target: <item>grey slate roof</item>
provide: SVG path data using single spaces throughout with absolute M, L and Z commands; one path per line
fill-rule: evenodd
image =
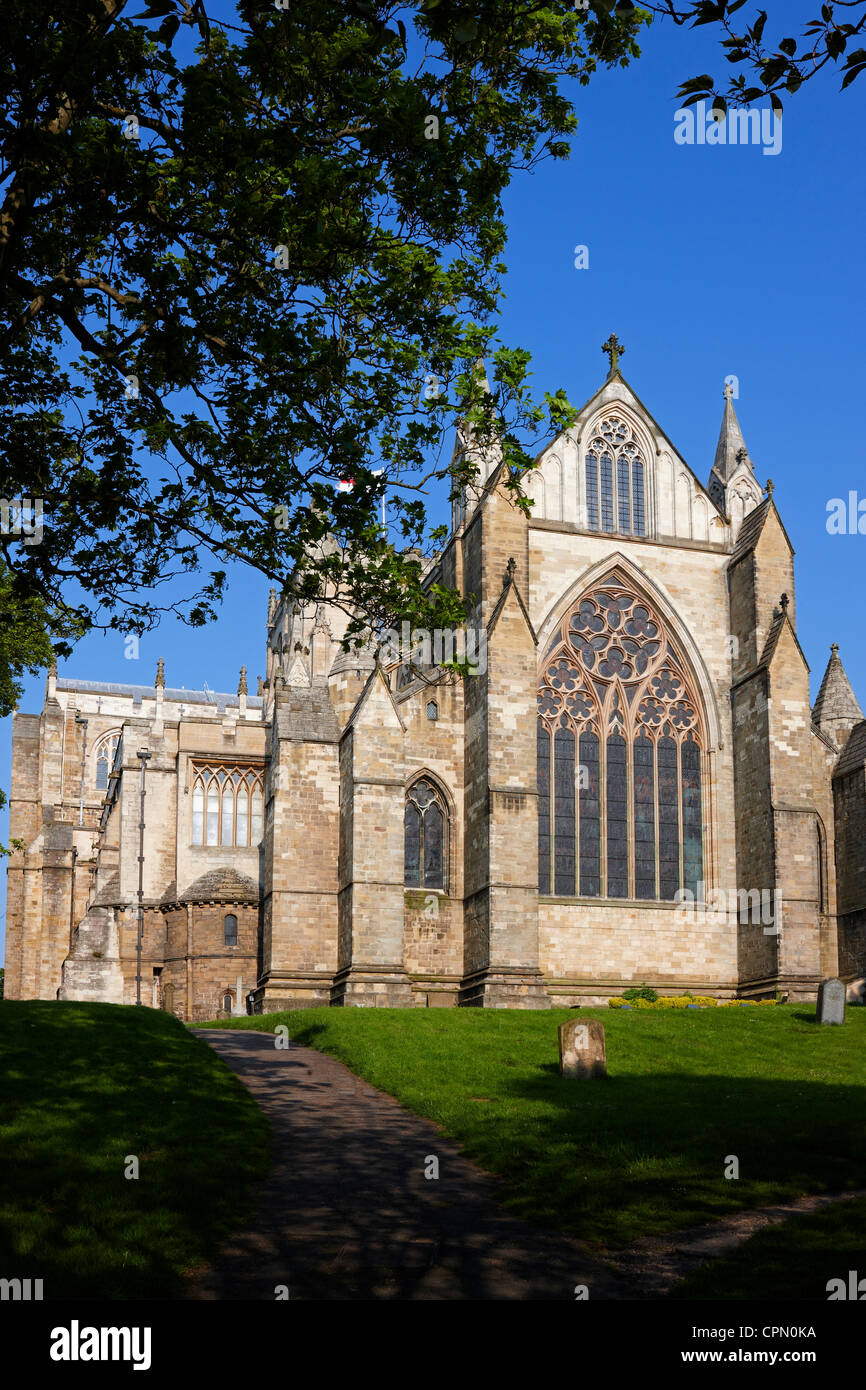
M 149 686 L 91 681 L 64 677 L 57 680 L 57 688 L 63 690 L 129 696 L 139 701 L 143 698 L 155 698 L 155 687 Z M 209 705 L 215 707 L 222 713 L 228 705 L 237 706 L 239 698 L 237 694 L 167 688 L 163 691 L 165 700 L 176 703 Z M 264 700 L 258 696 L 247 696 L 247 708 L 261 709 Z
M 739 531 L 736 543 L 729 564 L 735 563 L 751 550 L 757 542 L 767 515 L 771 502 L 770 497 L 766 498 L 746 516 Z
M 312 742 L 338 742 L 340 738 L 340 728 L 331 703 L 327 687 L 323 686 L 306 687 L 288 687 L 278 693 L 275 717 L 277 733 L 280 738 L 293 741 Z

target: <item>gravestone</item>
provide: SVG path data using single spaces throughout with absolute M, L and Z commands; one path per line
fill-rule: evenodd
M 819 1023 L 832 1024 L 844 1024 L 845 1012 L 845 986 L 842 981 L 837 978 L 830 978 L 823 981 L 819 987 L 816 1016 Z
M 573 1019 L 559 1026 L 560 1067 L 563 1077 L 579 1079 L 607 1076 L 604 1026 L 599 1020 L 583 1019 Z

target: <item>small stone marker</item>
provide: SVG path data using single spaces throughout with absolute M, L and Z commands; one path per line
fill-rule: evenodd
M 607 1076 L 604 1025 L 598 1020 L 581 1020 L 573 1019 L 559 1026 L 559 1040 L 561 1073 L 564 1077 L 579 1079 Z
M 823 981 L 819 987 L 817 1006 L 817 1022 L 824 1024 L 843 1024 L 845 1017 L 845 986 L 839 978 L 830 978 Z

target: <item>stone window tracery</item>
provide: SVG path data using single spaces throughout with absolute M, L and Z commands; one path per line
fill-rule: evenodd
M 584 594 L 561 623 L 547 647 L 538 689 L 539 892 L 567 896 L 670 900 L 682 886 L 697 894 L 703 870 L 702 757 L 705 741 L 701 711 L 687 663 L 654 608 L 618 573 Z
M 612 414 L 602 420 L 589 444 L 585 459 L 587 529 L 642 536 L 646 533 L 644 460 L 631 428 L 622 417 Z
M 256 846 L 262 838 L 264 797 L 262 769 L 223 764 L 198 764 L 194 764 L 192 845 L 235 847 Z
M 404 883 L 406 887 L 419 887 L 445 890 L 447 882 L 448 826 L 447 808 L 439 791 L 430 780 L 423 778 L 413 784 L 407 793 L 404 817 Z
M 120 731 L 104 734 L 98 741 L 95 748 L 96 788 L 100 790 L 107 790 L 109 774 L 112 768 L 117 747 L 120 740 Z

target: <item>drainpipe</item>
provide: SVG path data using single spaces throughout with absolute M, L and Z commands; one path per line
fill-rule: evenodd
M 71 880 L 70 903 L 69 938 L 70 951 L 72 949 L 75 926 L 75 894 L 76 862 L 78 854 L 77 848 L 73 847 L 71 851 Z
M 86 765 L 86 752 L 88 723 L 87 719 L 83 719 L 77 711 L 75 717 L 75 722 L 83 726 L 82 733 L 82 744 L 80 789 L 79 812 L 79 827 L 83 826 L 83 799 Z
M 146 767 L 151 754 L 147 749 L 140 749 L 137 755 L 141 762 L 140 801 L 139 843 L 138 915 L 136 956 L 137 969 L 136 976 L 136 1004 L 141 1006 L 141 963 L 143 928 L 143 877 L 144 855 L 144 833 L 145 829 L 144 806 L 146 791 Z

